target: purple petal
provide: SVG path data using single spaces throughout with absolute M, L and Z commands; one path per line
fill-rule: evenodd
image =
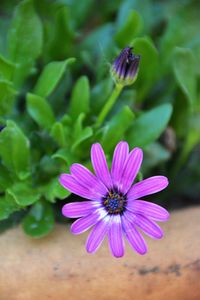
M 116 73 L 119 75 L 121 71 L 122 67 L 124 64 L 124 63 L 126 64 L 128 57 L 128 55 L 130 51 L 130 47 L 127 47 L 123 49 L 119 55 L 115 60 L 113 64 L 113 67 Z
M 119 70 L 118 74 L 119 78 L 124 79 L 125 77 L 127 65 L 126 61 L 123 61 Z
M 103 183 L 99 181 L 97 177 L 85 167 L 79 164 L 73 164 L 70 169 L 72 175 L 75 179 L 76 181 L 81 183 L 81 185 L 88 189 L 90 191 L 94 194 L 98 194 L 98 196 L 102 197 L 103 195 L 104 197 L 107 192 L 107 189 Z
M 100 204 L 99 202 L 91 201 L 85 201 L 81 202 L 77 202 L 65 204 L 62 209 L 62 213 L 65 217 L 74 218 L 82 217 L 92 213 L 92 211 L 100 206 Z
M 104 152 L 100 144 L 98 143 L 94 144 L 93 143 L 91 150 L 91 159 L 94 170 L 98 178 L 109 188 L 113 187 L 112 186 L 112 182 L 111 178 L 107 164 Z
M 122 230 L 121 218 L 120 215 L 113 215 L 112 218 L 110 228 L 108 232 L 108 238 L 110 249 L 114 257 L 122 257 L 124 254 L 124 244 Z
M 119 187 L 120 190 L 120 184 L 123 171 L 126 159 L 127 159 L 129 151 L 129 147 L 127 143 L 122 141 L 123 142 L 118 143 L 118 144 L 115 149 L 113 157 L 112 165 L 111 170 L 111 175 L 113 183 L 113 185 Z
M 134 215 L 134 224 L 138 226 L 144 233 L 152 238 L 157 239 L 159 239 L 163 237 L 163 233 L 160 227 L 154 222 L 147 218 L 142 215 Z
M 95 225 L 99 221 L 107 215 L 107 212 L 103 209 L 97 209 L 91 214 L 85 217 L 81 218 L 77 220 L 71 225 L 71 229 L 72 233 L 77 234 L 79 234 L 88 230 L 91 226 Z
M 127 205 L 127 209 L 133 212 L 133 213 L 145 215 L 148 218 L 155 219 L 153 220 L 160 221 L 166 221 L 168 220 L 170 215 L 169 214 L 167 210 L 160 206 L 156 204 L 141 200 L 135 200 L 133 201 L 128 201 Z
M 137 75 L 139 68 L 140 56 L 138 55 L 139 56 L 134 56 L 134 59 L 132 60 L 126 73 L 126 78 L 128 78 L 132 79 Z
M 86 188 L 84 187 L 78 182 L 74 179 L 72 175 L 68 174 L 61 174 L 59 180 L 62 186 L 71 192 L 84 198 L 86 198 L 92 200 L 97 200 L 101 198 L 97 196 L 97 195 L 90 191 Z
M 147 252 L 147 248 L 146 243 L 143 237 L 134 226 L 126 217 L 126 213 L 125 213 L 122 218 L 122 223 L 124 232 L 127 239 L 132 248 L 138 253 L 142 255 L 143 255 Z
M 147 179 L 141 181 L 137 183 L 132 186 L 128 193 L 128 198 L 131 200 L 138 199 L 144 196 L 156 193 L 162 190 L 168 186 L 168 179 L 164 176 L 154 176 Z
M 107 215 L 107 216 L 97 223 L 92 230 L 89 235 L 86 244 L 86 248 L 89 253 L 94 253 L 100 246 L 104 239 L 104 238 L 108 231 L 110 224 L 110 216 Z
M 133 182 L 135 178 L 136 177 L 141 165 L 143 157 L 143 153 L 141 149 L 139 148 L 134 148 L 130 153 L 126 161 L 122 176 L 122 191 L 125 195 L 126 194 Z

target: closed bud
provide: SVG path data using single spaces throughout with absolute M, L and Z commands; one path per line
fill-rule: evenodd
M 139 55 L 134 55 L 132 52 L 133 47 L 125 47 L 121 52 L 117 58 L 115 60 L 112 66 L 111 72 L 114 79 L 116 83 L 124 86 L 133 84 L 137 78 L 137 76 L 139 68 L 139 64 L 141 56 Z

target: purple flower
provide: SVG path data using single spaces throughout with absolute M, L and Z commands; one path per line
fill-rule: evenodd
M 124 85 L 128 85 L 132 84 L 136 80 L 139 68 L 139 64 L 141 56 L 139 55 L 134 55 L 132 52 L 133 47 L 125 47 L 121 52 L 117 58 L 115 60 L 112 66 L 112 70 L 111 71 L 114 78 L 117 83 Z
M 72 233 L 79 234 L 94 226 L 87 239 L 86 248 L 89 253 L 94 253 L 100 246 L 105 236 L 108 235 L 109 244 L 112 254 L 116 257 L 120 257 L 124 255 L 124 246 L 123 233 L 133 249 L 140 254 L 145 254 L 147 251 L 147 247 L 143 237 L 138 230 L 139 227 L 146 235 L 159 240 L 163 235 L 161 228 L 154 221 L 166 221 L 169 217 L 169 213 L 163 208 L 158 205 L 137 199 L 143 199 L 143 196 L 149 195 L 160 191 L 167 187 L 168 183 L 168 179 L 163 176 L 154 176 L 136 183 L 132 185 L 140 168 L 143 158 L 143 154 L 141 148 L 134 148 L 130 153 L 127 142 L 121 141 L 115 148 L 112 164 L 110 173 L 109 171 L 103 149 L 99 143 L 93 144 L 91 150 L 91 157 L 92 163 L 96 176 L 86 168 L 79 164 L 73 164 L 70 169 L 71 174 L 62 174 L 60 177 L 60 183 L 71 192 L 89 200 L 90 201 L 76 202 L 64 205 L 62 212 L 65 217 L 78 218 L 71 226 Z

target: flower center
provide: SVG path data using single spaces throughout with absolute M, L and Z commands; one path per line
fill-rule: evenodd
M 126 207 L 127 199 L 126 201 L 126 196 L 125 196 L 122 194 L 115 191 L 109 191 L 109 192 L 103 200 L 103 204 L 110 215 L 111 214 L 122 214 L 124 211 Z

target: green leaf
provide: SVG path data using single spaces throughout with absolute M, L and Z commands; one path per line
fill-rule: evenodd
M 3 116 L 10 113 L 12 110 L 14 103 L 16 92 L 17 91 L 13 88 L 12 83 L 6 80 L 0 80 L 0 117 L 1 115 Z
M 14 74 L 14 81 L 17 86 L 20 86 L 27 75 L 29 75 L 36 59 L 37 59 L 41 52 L 42 48 L 42 34 L 43 36 L 42 24 L 35 11 L 31 0 L 26 0 L 19 3 L 15 12 L 14 19 L 13 19 L 9 33 L 8 45 L 9 51 L 9 57 L 12 61 L 16 63 L 16 68 Z
M 120 27 L 115 36 L 115 39 L 118 45 L 122 48 L 130 44 L 130 43 L 141 31 L 143 26 L 143 22 L 141 16 L 136 11 L 132 10 L 131 10 L 128 15 L 122 27 Z
M 61 79 L 68 65 L 69 65 L 75 61 L 75 58 L 70 58 L 64 61 L 51 62 L 47 65 L 46 65 L 39 78 L 34 89 L 34 93 L 42 97 L 46 97 L 50 95 L 56 87 L 58 83 Z
M 49 46 L 47 43 L 47 53 L 44 54 L 50 55 L 50 59 L 63 59 L 67 57 L 71 53 L 73 53 L 73 48 L 75 45 L 74 41 L 75 35 L 75 33 L 72 27 L 72 21 L 71 12 L 68 6 L 60 6 L 59 3 L 54 12 L 54 16 L 53 20 L 50 20 L 50 22 L 46 23 L 46 29 L 48 36 L 47 38 L 50 40 Z
M 189 100 L 185 97 L 183 97 L 182 93 L 178 93 L 175 98 L 174 100 L 173 107 L 173 114 L 171 120 L 172 127 L 173 127 L 176 133 L 176 136 L 181 139 L 185 137 L 187 134 L 189 130 L 189 120 L 191 113 L 190 107 L 188 101 Z M 183 125 L 184 123 L 184 127 Z
M 52 127 L 51 131 L 51 135 L 58 144 L 60 147 L 64 147 L 66 142 L 64 126 L 63 125 L 61 122 L 55 122 Z
M 4 164 L 9 170 L 13 172 L 17 175 L 19 179 L 23 180 L 27 178 L 30 174 L 30 144 L 28 139 L 27 138 L 18 126 L 12 121 L 7 121 L 7 124 L 5 128 L 1 131 L 0 136 L 0 155 Z
M 49 155 L 45 154 L 41 159 L 38 166 L 40 174 L 40 175 L 43 179 L 44 182 L 48 180 L 48 182 L 51 177 L 58 174 L 58 169 L 59 167 L 57 163 L 52 159 L 52 155 Z
M 194 148 L 199 144 L 200 140 L 200 129 L 199 131 L 200 125 L 200 118 L 199 114 L 194 113 L 188 117 L 187 124 L 188 129 L 186 132 L 185 137 L 185 141 L 181 149 L 181 151 L 177 157 L 175 163 L 173 164 L 172 171 L 173 176 L 177 176 L 176 175 L 179 171 L 181 167 L 185 166 L 187 162 L 187 160 L 191 152 L 193 151 L 192 157 L 196 155 L 195 154 Z M 197 162 L 196 171 L 199 170 Z M 194 163 L 191 159 L 190 164 L 190 165 Z M 188 170 L 186 170 L 187 172 L 188 174 Z
M 137 92 L 137 96 L 138 102 L 143 100 L 150 90 L 154 84 L 156 79 L 159 77 L 159 61 L 158 52 L 151 40 L 147 37 L 143 38 L 137 38 L 132 41 L 131 45 L 133 45 L 135 54 L 140 54 L 141 56 L 139 74 L 136 83 L 135 82 Z
M 145 174 L 146 173 L 151 169 L 170 159 L 170 152 L 160 144 L 157 142 L 155 142 L 151 144 L 145 149 L 145 154 L 144 161 L 142 166 L 142 170 Z
M 26 211 L 24 210 L 18 210 L 13 212 L 7 217 L 0 221 L 0 234 L 1 234 L 9 229 L 10 229 L 14 227 L 18 226 L 21 221 L 26 213 Z
M 80 134 L 77 138 L 73 145 L 72 146 L 72 151 L 73 151 L 79 146 L 80 146 L 81 143 L 93 135 L 93 131 L 91 127 L 88 126 L 88 127 L 83 128 L 83 129 Z
M 68 115 L 66 114 L 65 113 L 61 119 L 61 122 L 64 127 L 66 127 L 71 126 L 72 122 L 71 117 Z
M 197 83 L 196 68 L 196 64 L 195 59 L 193 53 L 190 49 L 179 48 L 177 47 L 174 52 L 173 67 L 173 69 L 175 76 L 177 82 L 180 87 L 185 95 L 189 103 L 190 109 L 193 110 L 197 99 Z
M 4 192 L 6 189 L 12 185 L 13 181 L 11 174 L 6 167 L 4 167 L 1 163 L 0 165 L 0 193 Z
M 7 193 L 14 198 L 16 203 L 20 206 L 26 206 L 30 205 L 34 203 L 40 199 L 40 195 L 38 191 L 25 182 L 21 183 L 22 182 L 18 183 L 7 189 Z
M 184 164 L 188 158 L 188 157 L 191 152 L 195 147 L 195 146 L 199 144 L 200 140 L 200 129 L 199 131 L 200 125 L 200 116 L 197 114 L 193 114 L 188 121 L 189 121 L 189 131 L 186 137 L 186 139 L 184 145 L 183 145 L 181 154 L 178 159 L 179 161 L 180 166 L 184 165 Z
M 173 54 L 174 50 L 177 45 L 181 45 L 184 43 L 185 37 L 187 34 L 186 30 L 182 29 L 185 27 L 186 28 L 187 27 L 183 19 L 178 15 L 174 16 L 176 17 L 170 18 L 170 19 L 165 29 L 165 31 L 161 37 L 159 42 L 160 54 L 160 62 L 162 74 L 164 73 L 168 73 L 169 72 L 171 68 L 171 64 L 173 60 Z M 176 32 L 176 34 L 173 33 Z
M 145 32 L 151 32 L 153 23 L 160 17 L 160 12 L 159 10 L 161 5 L 153 5 L 150 0 L 137 1 L 129 0 L 123 0 L 125 1 L 120 1 L 120 5 L 117 6 L 117 13 L 118 11 L 117 20 L 117 26 L 123 26 L 124 23 L 130 11 L 134 9 L 135 10 L 140 14 L 143 20 L 145 20 L 144 24 L 145 30 Z M 155 9 L 156 13 L 153 13 Z
M 15 201 L 15 199 L 10 195 L 6 193 L 6 195 L 0 197 L 0 220 L 3 220 L 7 218 L 14 212 L 20 209 L 20 208 Z
M 73 132 L 73 138 L 76 142 L 77 137 L 80 135 L 83 129 L 83 122 L 85 118 L 85 114 L 84 113 L 80 113 L 80 114 L 77 119 L 74 125 Z
M 48 185 L 46 185 L 43 192 L 46 199 L 52 203 L 55 203 L 56 199 L 64 199 L 70 195 L 70 192 L 63 187 L 59 182 L 59 177 L 55 178 L 48 183 Z
M 51 127 L 55 121 L 55 117 L 52 109 L 48 102 L 43 98 L 37 95 L 31 94 L 29 93 L 27 96 L 27 110 L 30 115 L 41 128 L 47 129 L 47 130 L 51 128 Z
M 71 96 L 69 109 L 70 115 L 74 121 L 80 114 L 80 113 L 84 113 L 87 114 L 87 113 L 89 110 L 89 106 L 90 90 L 88 78 L 85 76 L 81 76 L 77 81 L 72 91 L 72 95 Z
M 13 73 L 15 69 L 15 64 L 14 64 L 0 55 L 0 76 L 2 79 L 11 80 Z
M 60 149 L 55 153 L 52 155 L 53 160 L 54 159 L 58 158 L 60 159 L 66 163 L 67 163 L 68 166 L 70 166 L 75 160 L 69 149 L 63 148 L 65 149 Z
M 84 0 L 84 3 L 83 1 L 79 1 L 78 6 L 76 1 L 72 1 L 68 2 L 68 6 L 69 5 L 72 17 L 72 19 L 75 23 L 78 28 L 80 28 L 80 27 L 89 16 L 89 13 L 95 8 L 95 4 L 94 0 Z
M 73 137 L 73 141 L 74 141 L 71 148 L 73 152 L 83 141 L 84 141 L 88 138 L 92 136 L 93 132 L 92 128 L 88 126 L 88 127 L 83 128 L 83 124 L 82 124 L 85 117 L 85 114 L 83 113 L 81 113 L 78 117 L 76 121 L 74 126 Z
M 28 235 L 35 238 L 40 238 L 45 236 L 50 232 L 51 232 L 54 226 L 54 216 L 53 212 L 52 207 L 49 203 L 42 201 L 38 201 L 37 203 L 32 206 L 29 212 L 24 219 L 22 224 L 25 232 Z
M 136 147 L 134 146 L 140 147 L 144 147 L 148 145 L 153 142 L 159 137 L 166 127 L 168 123 L 172 113 L 172 106 L 169 104 L 163 104 L 147 112 L 145 112 L 135 120 L 135 121 L 129 130 L 127 137 L 127 139 L 129 143 L 131 148 Z
M 126 131 L 130 126 L 132 123 L 134 119 L 134 115 L 133 113 L 128 106 L 124 106 L 109 122 L 107 122 L 103 132 L 102 140 L 101 142 L 105 151 L 108 152 L 114 148 L 114 147 L 117 143 L 118 142 L 124 138 L 124 135 Z
M 193 114 L 195 115 L 191 116 L 189 122 L 190 130 L 189 134 L 187 138 L 187 148 L 190 152 L 200 141 L 200 129 L 199 131 L 200 125 L 200 115 L 198 114 Z

